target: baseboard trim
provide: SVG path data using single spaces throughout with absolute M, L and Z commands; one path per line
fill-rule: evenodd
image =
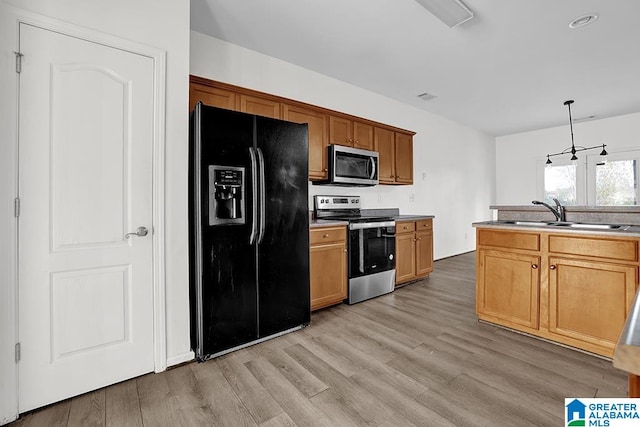
M 173 356 L 167 358 L 167 367 L 169 367 L 177 365 L 194 360 L 195 359 L 195 355 L 193 351 L 189 351 L 184 353 Z

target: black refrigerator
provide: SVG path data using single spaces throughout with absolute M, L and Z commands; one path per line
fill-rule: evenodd
M 216 108 L 198 102 L 190 118 L 190 180 L 189 190 L 191 343 L 197 360 L 201 361 L 307 326 L 310 321 L 308 172 L 308 130 L 306 124 L 299 124 Z

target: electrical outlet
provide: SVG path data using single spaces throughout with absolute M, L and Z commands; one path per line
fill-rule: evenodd
M 422 181 L 426 181 L 427 175 L 427 173 L 426 172 L 422 172 Z
M 414 202 L 415 200 L 415 194 L 413 193 L 412 192 L 409 196 L 409 202 Z
M 380 193 L 378 193 L 378 202 L 381 203 L 382 203 L 382 194 Z

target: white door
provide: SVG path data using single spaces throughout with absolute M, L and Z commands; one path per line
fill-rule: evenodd
M 152 198 L 153 91 L 153 60 L 147 57 L 21 23 L 19 33 L 22 68 L 19 77 L 19 194 L 21 202 L 19 221 L 19 338 L 21 345 L 21 359 L 19 363 L 19 408 L 22 412 L 152 371 L 154 367 L 153 341 Z M 134 231 L 139 227 L 147 227 L 149 235 L 125 238 L 126 233 Z

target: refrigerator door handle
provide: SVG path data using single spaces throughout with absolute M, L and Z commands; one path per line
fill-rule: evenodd
M 249 244 L 252 245 L 256 243 L 257 227 L 258 202 L 257 187 L 257 176 L 258 172 L 256 156 L 256 150 L 252 147 L 250 147 L 249 150 L 251 165 L 252 193 L 252 212 L 251 233 L 249 239 Z
M 260 203 L 260 212 L 259 217 L 260 223 L 258 237 L 258 244 L 262 243 L 264 237 L 265 229 L 266 215 L 265 200 L 266 196 L 265 181 L 265 166 L 264 157 L 261 149 L 257 148 L 258 161 L 260 174 L 259 176 L 260 196 L 259 195 Z

